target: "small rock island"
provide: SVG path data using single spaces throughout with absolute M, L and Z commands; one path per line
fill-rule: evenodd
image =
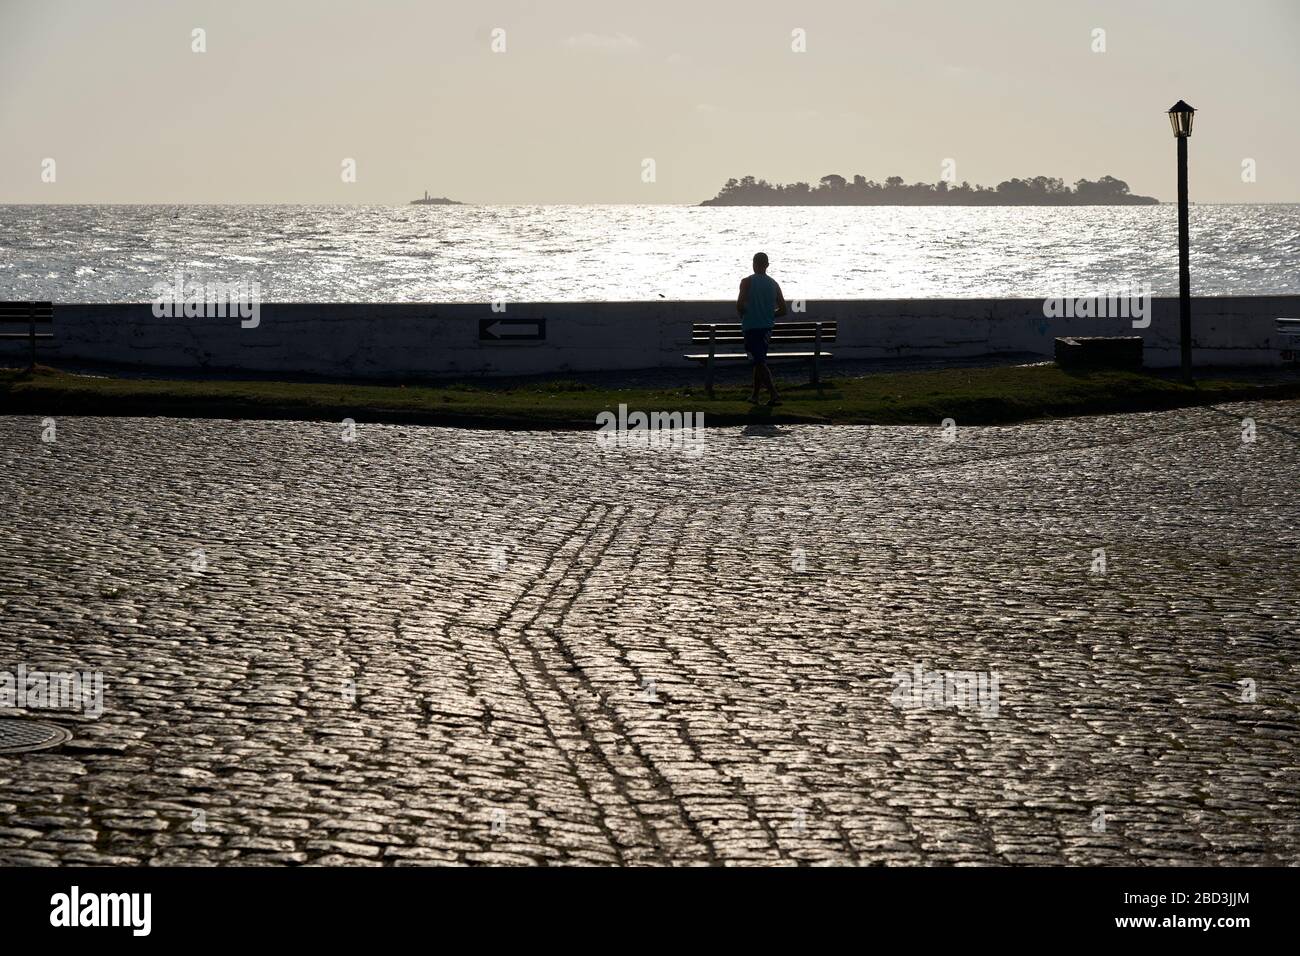
M 461 205 L 463 203 L 444 197 L 430 197 L 427 189 L 424 194 L 423 198 L 410 201 L 411 205 Z

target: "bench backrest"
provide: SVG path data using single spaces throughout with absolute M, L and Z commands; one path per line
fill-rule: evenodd
M 812 343 L 818 341 L 817 330 L 820 325 L 820 341 L 827 344 L 834 343 L 836 339 L 837 325 L 836 321 L 809 321 L 783 323 L 779 322 L 774 325 L 771 343 L 774 347 L 781 344 Z M 743 343 L 743 331 L 740 323 L 721 323 L 697 322 L 692 325 L 692 343 L 709 343 L 712 334 L 718 344 Z
M 53 322 L 53 302 L 0 302 L 0 322 L 34 322 L 38 324 L 48 324 Z

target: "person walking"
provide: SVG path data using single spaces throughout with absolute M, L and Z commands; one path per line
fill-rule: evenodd
M 767 406 L 779 405 L 779 398 L 767 360 L 769 346 L 775 319 L 787 314 L 788 308 L 779 284 L 767 274 L 769 263 L 768 256 L 761 251 L 753 256 L 753 274 L 741 280 L 736 309 L 740 315 L 745 348 L 753 364 L 753 387 L 749 402 L 758 404 L 760 387 L 766 388 L 769 396 Z

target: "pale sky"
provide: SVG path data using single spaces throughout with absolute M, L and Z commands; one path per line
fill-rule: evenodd
M 1204 202 L 1300 202 L 1300 0 L 1069 1 L 1065 0 L 792 0 L 611 2 L 607 0 L 424 0 L 0 0 L 0 202 L 219 202 L 402 203 L 423 193 L 487 203 L 696 202 L 711 197 L 730 176 L 814 182 L 827 173 L 936 182 L 945 159 L 955 160 L 957 179 L 991 185 L 1013 176 L 1120 177 L 1137 193 L 1174 199 L 1175 145 L 1164 111 L 1181 97 L 1199 110 L 1191 143 L 1191 199 Z M 192 52 L 194 28 L 206 30 L 206 53 Z M 356 160 L 356 182 L 342 181 L 343 160 Z M 505 52 L 492 52 L 493 30 L 504 30 Z M 1244 160 L 1254 160 L 1256 182 L 1242 182 Z M 804 30 L 806 53 L 792 50 L 794 30 Z M 45 159 L 54 159 L 55 182 L 42 182 Z M 655 182 L 642 182 L 645 159 L 654 159 Z M 1095 30 L 1104 30 L 1105 52 L 1093 52 Z

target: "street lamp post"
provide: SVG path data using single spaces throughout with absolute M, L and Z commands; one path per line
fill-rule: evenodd
M 1180 343 L 1182 377 L 1189 382 L 1192 377 L 1189 242 L 1188 211 L 1188 160 L 1187 141 L 1191 134 L 1195 110 L 1181 99 L 1167 112 L 1177 141 L 1178 187 Z

